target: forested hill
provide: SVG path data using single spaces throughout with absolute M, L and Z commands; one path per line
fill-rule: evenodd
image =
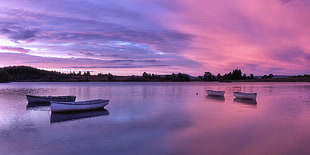
M 107 74 L 103 74 L 99 73 L 98 75 L 91 75 L 89 71 L 83 73 L 80 71 L 77 73 L 73 72 L 67 73 L 61 73 L 61 72 L 41 70 L 39 69 L 27 66 L 13 66 L 9 67 L 0 68 L 0 82 L 57 82 L 69 82 L 92 81 L 136 81 L 147 82 L 154 81 L 158 82 L 169 81 L 190 81 L 189 75 L 180 73 L 176 74 L 167 75 L 163 77 L 157 75 L 153 75 L 145 73 L 143 73 L 143 76 L 115 76 L 109 73 Z
M 68 82 L 91 81 L 140 81 L 147 82 L 154 81 L 158 82 L 167 81 L 190 81 L 189 75 L 180 73 L 176 74 L 167 75 L 163 77 L 156 75 L 149 74 L 145 73 L 141 76 L 115 76 L 109 73 L 107 74 L 103 74 L 99 73 L 98 75 L 91 75 L 89 71 L 83 73 L 80 71 L 77 73 L 73 72 L 67 73 L 61 73 L 61 72 L 41 70 L 39 69 L 27 66 L 13 66 L 9 67 L 0 68 L 0 82 Z
M 35 68 L 27 66 L 12 66 L 8 67 L 5 67 L 0 69 L 0 82 L 19 81 L 57 81 L 68 77 L 68 75 L 60 73 L 61 72 L 50 71 L 42 70 Z

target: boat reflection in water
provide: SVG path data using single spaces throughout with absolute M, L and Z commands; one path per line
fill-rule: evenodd
M 26 95 L 26 97 L 28 101 L 28 103 L 39 103 L 37 104 L 46 103 L 50 103 L 51 101 L 66 102 L 74 102 L 76 98 L 76 96 L 40 96 Z
M 225 101 L 225 97 L 223 96 L 215 96 L 207 95 L 206 98 L 209 99 L 217 101 Z
M 49 111 L 50 109 L 50 103 L 39 103 L 41 104 L 33 103 L 28 103 L 26 107 L 27 110 L 42 111 Z
M 255 100 L 242 99 L 238 98 L 234 98 L 233 102 L 238 103 L 240 103 L 248 106 L 249 107 L 256 108 L 257 104 L 257 101 Z
M 95 110 L 80 112 L 61 113 L 53 113 L 52 111 L 50 121 L 52 123 L 68 121 L 81 119 L 85 118 L 96 117 L 96 116 L 109 115 L 109 111 L 105 109 L 98 109 L 100 110 Z

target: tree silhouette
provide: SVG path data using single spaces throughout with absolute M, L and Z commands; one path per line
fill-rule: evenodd
M 6 71 L 1 71 L 0 69 L 0 83 L 7 82 L 11 81 L 12 80 L 12 76 Z

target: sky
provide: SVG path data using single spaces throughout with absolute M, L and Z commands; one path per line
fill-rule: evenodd
M 202 75 L 206 72 L 210 72 L 216 75 L 230 72 L 235 69 L 241 69 L 243 73 L 258 75 L 272 74 L 277 75 L 301 75 L 310 73 L 310 0 L 304 0 L 207 0 L 103 0 L 0 0 L 0 67 L 25 65 L 43 69 L 65 72 L 74 71 L 89 71 L 93 74 L 102 73 L 110 73 L 114 75 L 140 75 L 144 72 L 159 74 L 186 73 L 195 76 Z

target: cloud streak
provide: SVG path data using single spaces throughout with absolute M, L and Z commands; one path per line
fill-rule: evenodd
M 23 53 L 27 53 L 31 50 L 27 49 L 26 49 L 18 47 L 4 46 L 0 46 L 0 50 L 12 51 L 17 52 Z
M 175 71 L 169 68 L 186 69 L 188 66 L 182 67 L 177 66 L 180 62 L 186 64 L 190 66 L 198 66 L 195 62 L 187 60 L 178 59 L 178 62 L 170 59 L 161 59 L 160 61 L 152 59 L 138 60 L 129 59 L 123 60 L 105 60 L 90 58 L 61 58 L 49 57 L 35 56 L 24 53 L 0 53 L 0 57 L 5 57 L 6 59 L 0 62 L 0 66 L 8 66 L 7 64 L 13 63 L 15 65 L 23 65 L 36 66 L 40 68 L 54 70 L 58 70 L 66 72 L 71 71 L 83 71 L 102 72 L 102 70 L 108 73 L 113 73 L 119 75 L 141 75 L 145 70 L 149 70 L 155 73 L 163 72 L 164 73 L 171 73 Z M 166 68 L 166 70 L 162 72 L 162 68 Z

